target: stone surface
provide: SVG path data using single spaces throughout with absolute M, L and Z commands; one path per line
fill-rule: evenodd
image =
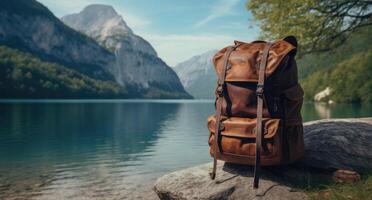
M 254 190 L 252 186 L 253 179 L 252 174 L 252 170 L 243 166 L 224 165 L 224 162 L 219 162 L 216 180 L 211 180 L 208 174 L 211 166 L 210 163 L 179 171 L 173 172 L 158 179 L 155 185 L 154 189 L 161 199 L 243 199 L 248 200 L 252 199 L 273 200 L 296 200 L 307 199 L 306 195 L 298 191 L 294 191 L 289 187 L 266 178 L 262 176 L 259 189 Z
M 331 96 L 332 90 L 330 87 L 326 87 L 325 89 L 318 93 L 314 96 L 314 101 L 324 101 L 325 99 L 329 99 L 330 94 Z
M 309 198 L 303 193 L 295 190 L 290 186 L 305 186 L 311 184 L 318 184 L 324 181 L 331 181 L 336 176 L 341 178 L 346 176 L 356 181 L 359 174 L 355 173 L 349 173 L 350 171 L 344 169 L 353 169 L 362 171 L 366 171 L 372 168 L 372 144 L 368 142 L 372 140 L 372 118 L 367 118 L 363 119 L 343 119 L 321 120 L 310 122 L 304 124 L 305 151 L 305 155 L 302 160 L 294 164 L 287 166 L 262 168 L 262 177 L 260 181 L 260 186 L 258 190 L 252 189 L 253 178 L 252 173 L 254 168 L 247 166 L 242 166 L 225 163 L 221 161 L 218 162 L 217 177 L 215 181 L 210 179 L 208 172 L 211 168 L 212 164 L 210 163 L 174 172 L 159 178 L 156 182 L 154 188 L 155 191 L 161 199 L 261 199 L 272 199 L 277 200 L 284 199 L 288 200 L 295 199 L 305 199 Z M 331 174 L 338 169 L 343 169 L 333 174 Z
M 327 169 L 331 170 L 338 169 L 346 169 L 355 170 L 361 172 L 372 169 L 372 118 L 365 118 L 363 119 L 334 119 L 313 121 L 304 124 L 305 155 L 301 161 L 302 164 L 308 166 L 323 169 Z

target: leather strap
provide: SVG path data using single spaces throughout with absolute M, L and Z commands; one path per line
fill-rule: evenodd
M 254 182 L 253 186 L 254 188 L 258 188 L 260 172 L 260 161 L 261 157 L 262 139 L 263 135 L 262 134 L 262 126 L 263 104 L 264 83 L 265 79 L 265 71 L 267 64 L 269 53 L 269 51 L 273 43 L 267 42 L 264 48 L 262 57 L 259 68 L 259 74 L 257 87 L 256 91 L 257 97 L 257 118 L 256 131 L 257 129 L 256 136 L 256 149 L 254 177 Z
M 224 56 L 224 59 L 222 71 L 219 75 L 218 80 L 218 84 L 216 90 L 216 95 L 218 96 L 216 104 L 216 122 L 214 140 L 214 152 L 213 169 L 211 173 L 210 174 L 211 179 L 215 179 L 216 174 L 217 162 L 217 155 L 221 153 L 220 145 L 221 124 L 221 116 L 223 100 L 225 84 L 226 74 L 227 70 L 230 68 L 229 63 L 229 58 L 231 54 L 239 45 L 234 45 L 236 46 L 229 46 Z

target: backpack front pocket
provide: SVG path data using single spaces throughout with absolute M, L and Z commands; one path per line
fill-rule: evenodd
M 245 164 L 253 165 L 255 156 L 256 148 L 256 118 L 247 118 L 232 117 L 222 119 L 222 129 L 220 137 L 220 146 L 222 151 L 220 156 L 229 162 L 229 157 L 233 159 L 240 158 L 240 163 Z M 263 127 L 263 135 L 261 157 L 262 165 L 272 165 L 279 164 L 281 151 L 279 147 L 281 146 L 280 134 L 281 128 L 280 123 L 280 119 L 264 118 L 262 123 Z M 214 151 L 215 125 L 216 121 L 214 116 L 208 117 L 208 128 L 210 132 L 209 143 L 211 149 L 210 153 L 214 156 Z
M 241 82 L 226 82 L 226 93 L 224 97 L 223 110 L 223 115 L 233 117 L 241 117 L 256 118 L 257 114 L 257 98 L 256 91 L 257 83 Z M 263 112 L 263 117 L 270 117 L 269 111 L 264 103 Z

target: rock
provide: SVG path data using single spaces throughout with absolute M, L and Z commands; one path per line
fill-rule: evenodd
M 372 118 L 367 118 L 363 119 L 332 119 L 313 121 L 304 124 L 305 155 L 301 161 L 302 166 L 303 165 L 326 170 L 345 169 L 354 170 L 362 172 L 372 169 Z
M 325 89 L 318 93 L 314 96 L 314 101 L 323 101 L 327 99 L 329 99 L 330 95 L 331 97 L 332 89 L 330 87 L 326 87 Z M 328 100 L 328 102 L 332 101 L 333 100 Z
M 347 182 L 357 181 L 361 178 L 358 173 L 350 171 L 352 169 L 364 171 L 372 168 L 372 144 L 368 142 L 372 140 L 372 118 L 367 118 L 363 119 L 341 119 L 321 120 L 310 122 L 304 124 L 305 156 L 298 162 L 294 164 L 286 166 L 261 168 L 262 174 L 259 189 L 254 190 L 252 186 L 253 180 L 253 167 L 230 164 L 219 161 L 216 180 L 210 180 L 208 172 L 213 164 L 210 163 L 174 172 L 159 178 L 156 182 L 154 188 L 160 199 L 240 199 L 272 199 L 277 200 L 284 199 L 288 200 L 295 199 L 308 199 L 305 193 L 292 189 L 292 186 L 306 186 L 313 182 L 318 184 L 322 181 L 332 181 L 332 172 L 338 169 L 344 169 L 335 172 L 333 175 L 333 180 Z
M 333 180 L 337 183 L 351 183 L 356 182 L 360 180 L 360 176 L 357 172 L 348 170 L 338 170 L 333 173 Z
M 171 173 L 160 178 L 156 181 L 154 189 L 160 199 L 172 200 L 197 199 L 243 199 L 247 200 L 259 198 L 263 200 L 295 200 L 308 199 L 304 193 L 296 191 L 292 191 L 290 187 L 281 184 L 263 177 L 260 182 L 260 187 L 256 190 L 253 189 L 252 184 L 253 180 L 252 171 L 249 167 L 228 165 L 223 162 L 219 162 L 218 169 L 218 175 L 216 180 L 211 180 L 208 173 L 211 166 L 210 163 Z

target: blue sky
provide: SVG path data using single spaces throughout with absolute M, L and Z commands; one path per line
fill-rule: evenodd
M 123 18 L 136 34 L 141 36 L 150 42 L 163 60 L 172 66 L 191 57 L 205 52 L 212 49 L 219 49 L 227 45 L 232 44 L 233 40 L 251 41 L 257 38 L 259 30 L 254 23 L 252 15 L 245 9 L 246 0 L 38 0 L 50 9 L 57 17 L 61 17 L 67 14 L 76 13 L 80 11 L 87 5 L 96 3 L 112 5 Z

